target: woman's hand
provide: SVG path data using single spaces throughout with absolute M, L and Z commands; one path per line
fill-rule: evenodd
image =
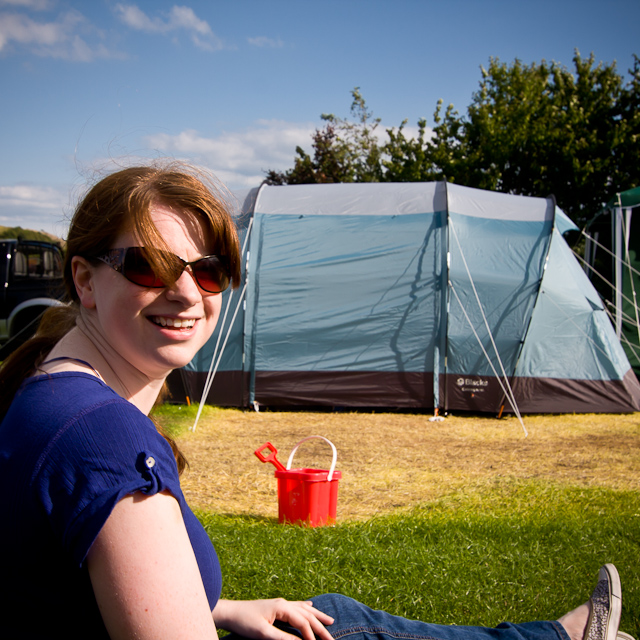
M 333 618 L 314 608 L 311 601 L 288 601 L 281 598 L 268 600 L 240 601 L 220 600 L 213 611 L 213 616 L 216 626 L 254 640 L 291 640 L 294 636 L 279 629 L 272 624 L 277 620 L 283 622 L 299 630 L 304 640 L 332 640 L 331 636 L 324 626 L 333 624 Z

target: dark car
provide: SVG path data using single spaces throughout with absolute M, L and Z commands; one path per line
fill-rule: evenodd
M 48 307 L 61 304 L 63 285 L 62 273 L 63 261 L 61 249 L 57 244 L 31 240 L 15 239 L 1 239 L 0 244 L 0 277 L 3 281 L 0 297 L 0 345 L 0 360 L 34 333 L 37 327 L 37 320 Z

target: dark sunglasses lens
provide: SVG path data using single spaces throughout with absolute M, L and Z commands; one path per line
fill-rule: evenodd
M 134 283 L 144 287 L 157 288 L 166 286 L 155 274 L 143 251 L 140 247 L 133 247 L 127 249 L 125 256 L 122 272 L 127 279 Z
M 229 278 L 227 270 L 222 261 L 217 256 L 210 256 L 199 260 L 192 264 L 192 268 L 197 282 L 202 289 L 210 293 L 218 293 L 224 291 L 229 285 Z

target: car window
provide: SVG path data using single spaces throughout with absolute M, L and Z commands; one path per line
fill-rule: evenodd
M 24 245 L 20 250 L 16 251 L 14 258 L 14 276 L 18 278 L 43 279 L 61 278 L 62 274 L 62 260 L 59 252 L 45 247 L 33 246 Z

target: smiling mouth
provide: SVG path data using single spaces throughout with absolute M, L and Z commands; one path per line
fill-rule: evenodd
M 154 316 L 149 319 L 155 324 L 159 326 L 172 328 L 179 329 L 191 329 L 195 324 L 197 320 L 193 318 L 189 319 L 172 318 L 159 316 Z

